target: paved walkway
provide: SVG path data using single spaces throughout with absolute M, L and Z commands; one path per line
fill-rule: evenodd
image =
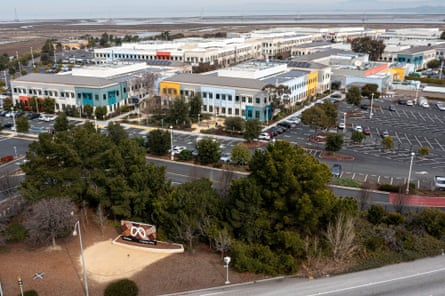
M 445 196 L 431 196 L 409 195 L 407 196 L 403 194 L 393 193 L 389 193 L 389 201 L 391 204 L 398 205 L 416 206 L 427 207 L 445 207 Z

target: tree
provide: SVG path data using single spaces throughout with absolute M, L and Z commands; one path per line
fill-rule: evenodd
M 198 151 L 198 158 L 197 156 L 198 161 L 204 164 L 207 164 L 214 163 L 218 162 L 220 157 L 221 157 L 221 152 L 220 145 L 219 141 L 209 137 L 205 137 L 201 139 L 196 143 L 196 148 Z
M 302 113 L 301 120 L 303 124 L 308 125 L 312 128 L 315 129 L 319 128 L 326 129 L 329 125 L 329 120 L 324 110 L 321 106 L 317 105 L 313 106 L 313 107 L 306 110 Z
M 349 104 L 354 104 L 355 106 L 359 106 L 361 101 L 361 89 L 355 86 L 351 86 L 346 94 L 346 102 Z
M 202 100 L 200 96 L 198 95 L 196 95 L 189 98 L 189 116 L 192 117 L 196 118 L 201 114 L 202 104 Z
M 87 104 L 83 106 L 83 114 L 84 114 L 86 118 L 91 118 L 89 117 L 93 115 L 93 106 L 92 106 L 88 104 Z
M 190 251 L 193 249 L 193 241 L 199 237 L 206 238 L 206 227 L 218 222 L 216 218 L 219 210 L 219 199 L 212 186 L 211 182 L 207 179 L 194 180 L 194 181 L 182 184 L 174 188 L 168 198 L 157 198 L 155 209 L 154 208 L 157 224 L 168 236 L 188 243 Z
M 440 39 L 445 40 L 445 31 L 443 31 L 440 36 Z
M 54 125 L 54 130 L 57 132 L 64 131 L 68 130 L 69 126 L 69 122 L 66 113 L 63 112 L 59 114 L 55 120 Z
M 56 245 L 56 238 L 62 237 L 71 232 L 76 219 L 72 214 L 76 209 L 75 205 L 68 198 L 47 198 L 32 204 L 28 210 L 28 215 L 26 218 L 24 225 L 28 234 L 28 241 L 33 244 L 39 245 L 40 244 L 51 243 L 54 248 Z
M 423 157 L 424 156 L 428 155 L 430 151 L 430 150 L 428 146 L 422 146 L 424 147 L 420 147 L 418 150 L 418 154 Z
M 55 55 L 54 51 L 53 42 L 55 40 L 47 39 L 41 49 L 40 60 L 44 65 L 45 65 L 54 60 L 54 55 Z
M 367 97 L 371 99 L 372 95 L 374 99 L 376 99 L 380 97 L 380 92 L 378 92 L 378 85 L 376 84 L 367 84 L 361 88 L 361 94 L 363 97 Z
M 385 47 L 385 45 L 382 40 L 374 40 L 369 37 L 360 37 L 362 38 L 357 38 L 353 40 L 352 39 L 351 46 L 352 51 L 361 53 L 365 53 L 369 55 L 369 59 L 372 61 L 378 61 L 382 55 L 384 51 Z
M 434 60 L 432 60 L 427 63 L 427 67 L 429 68 L 436 69 L 434 68 L 439 68 L 441 64 L 441 61 L 436 59 Z
M 391 136 L 387 136 L 382 139 L 382 144 L 384 148 L 389 150 L 393 148 L 394 144 L 393 138 Z
M 17 132 L 24 133 L 28 132 L 30 126 L 29 122 L 27 118 L 23 116 L 16 118 L 16 128 Z
M 3 109 L 6 110 L 11 110 L 12 106 L 13 108 L 13 103 L 12 99 L 8 97 L 9 98 L 5 98 L 3 101 Z
M 254 139 L 258 138 L 261 132 L 261 123 L 259 120 L 255 119 L 251 119 L 251 120 L 246 121 L 245 126 L 245 130 L 243 136 L 248 142 L 250 142 Z
M 96 106 L 95 112 L 94 110 L 95 115 L 98 120 L 104 120 L 107 113 L 107 107 L 105 106 L 98 106 L 97 108 Z
M 226 117 L 224 122 L 224 126 L 227 131 L 234 131 L 241 132 L 244 130 L 245 126 L 245 121 L 243 118 L 239 117 Z
M 339 134 L 330 133 L 327 135 L 326 142 L 325 151 L 335 152 L 339 151 L 342 147 L 343 143 L 343 134 Z
M 49 113 L 53 114 L 55 111 L 55 99 L 53 98 L 48 97 L 44 99 L 39 106 L 39 108 L 41 108 L 43 112 Z
M 326 120 L 326 128 L 333 127 L 335 126 L 337 122 L 338 112 L 337 113 L 338 106 L 330 101 L 328 100 L 327 100 L 320 105 L 325 114 Z
M 156 130 L 151 131 L 148 136 L 148 144 L 150 153 L 152 153 L 158 155 L 165 155 L 171 147 L 171 139 L 170 135 L 168 131 L 159 129 L 154 129 Z
M 234 146 L 231 153 L 231 161 L 238 164 L 247 164 L 249 161 L 251 157 L 251 155 L 250 150 L 246 147 L 239 144 L 238 144 Z
M 363 133 L 364 132 L 357 131 L 353 131 L 351 136 L 351 140 L 355 143 L 361 143 L 363 140 L 365 136 Z
M 185 126 L 189 126 L 190 121 L 189 114 L 189 105 L 186 101 L 184 97 L 181 97 L 174 99 L 173 103 L 170 105 L 167 111 L 167 120 L 173 125 L 180 125 L 185 123 Z

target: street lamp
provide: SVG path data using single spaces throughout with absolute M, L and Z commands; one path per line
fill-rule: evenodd
M 88 296 L 89 294 L 87 278 L 85 260 L 84 256 L 83 247 L 81 233 L 80 225 L 80 221 L 77 221 L 74 226 L 73 236 L 77 236 L 77 232 L 79 235 L 80 247 L 82 263 L 83 268 L 84 286 L 85 292 L 85 296 Z M 78 233 L 76 229 L 76 227 L 78 229 Z
M 17 135 L 16 124 L 15 115 L 16 115 L 14 110 L 11 106 L 11 112 L 13 121 L 13 125 L 14 135 Z
M 170 126 L 171 136 L 171 160 L 174 160 L 174 156 L 173 145 L 173 126 Z
M 18 158 L 17 149 L 17 147 L 15 146 L 13 146 L 15 157 Z
M 230 284 L 228 273 L 229 268 L 229 264 L 231 260 L 231 258 L 227 256 L 225 257 L 224 258 L 225 265 L 224 266 L 226 269 L 226 279 L 225 284 Z
M 371 96 L 371 101 L 370 110 L 369 119 L 372 119 L 373 115 L 373 103 L 374 93 L 372 93 Z
M 344 124 L 343 133 L 345 133 L 346 127 L 346 117 L 347 113 L 345 111 L 343 115 L 344 115 Z
M 408 177 L 407 181 L 406 194 L 409 194 L 409 187 L 411 176 L 412 171 L 413 161 L 415 154 L 414 152 L 411 152 L 411 159 L 410 164 Z
M 17 278 L 18 285 L 20 289 L 21 295 L 22 296 L 24 295 L 23 286 L 23 281 L 20 275 L 18 275 Z

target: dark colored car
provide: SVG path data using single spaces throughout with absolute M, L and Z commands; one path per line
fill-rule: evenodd
M 369 127 L 365 127 L 367 128 L 363 129 L 363 134 L 367 135 L 371 135 L 371 129 Z
M 40 114 L 39 113 L 31 112 L 27 112 L 25 116 L 30 120 L 32 120 L 40 117 Z
M 12 128 L 13 124 L 11 123 L 5 123 L 4 125 L 3 123 L 3 128 Z
M 397 110 L 396 109 L 394 105 L 389 105 L 388 110 L 393 112 Z
M 287 121 L 282 121 L 277 124 L 277 125 L 286 129 L 290 129 L 292 127 L 292 123 L 291 123 Z
M 334 164 L 331 169 L 331 171 L 333 176 L 338 178 L 340 177 L 342 172 L 342 168 L 340 164 Z
M 271 138 L 276 136 L 278 135 L 278 131 L 277 131 L 276 127 L 272 127 L 268 129 L 267 128 L 266 132 L 269 133 L 269 134 Z
M 398 104 L 403 105 L 407 105 L 407 100 L 405 99 L 399 99 L 398 102 Z
M 361 109 L 363 110 L 367 110 L 369 106 L 366 104 L 361 104 Z

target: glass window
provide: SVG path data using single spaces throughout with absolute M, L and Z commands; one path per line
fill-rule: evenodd
M 228 108 L 228 114 L 231 115 L 232 115 L 232 108 Z
M 260 112 L 259 111 L 255 111 L 255 118 L 258 119 L 260 118 Z
M 207 92 L 203 92 L 202 95 L 203 98 L 207 98 Z
M 256 104 L 260 104 L 260 98 L 257 97 L 256 100 Z
M 242 102 L 246 102 L 246 97 L 244 96 L 242 96 Z
M 221 97 L 222 100 L 226 100 L 226 95 L 224 94 L 222 94 Z
M 221 108 L 221 113 L 224 114 L 226 113 L 226 108 L 224 107 Z
M 215 96 L 216 99 L 220 99 L 220 94 L 218 92 Z
M 228 101 L 232 101 L 232 95 L 228 95 Z
M 99 99 L 99 95 L 97 94 L 95 94 L 95 100 L 98 101 Z
M 213 99 L 213 93 L 209 93 L 209 98 L 212 99 Z
M 248 99 L 248 103 L 250 103 L 250 105 L 253 101 L 252 97 L 249 96 Z
M 235 115 L 239 115 L 239 109 L 237 108 L 235 108 Z

